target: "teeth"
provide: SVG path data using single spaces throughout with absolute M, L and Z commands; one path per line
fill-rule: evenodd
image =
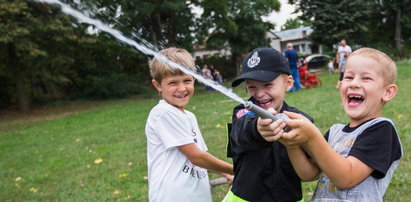
M 359 95 L 350 95 L 349 98 L 351 98 L 362 99 L 363 97 Z

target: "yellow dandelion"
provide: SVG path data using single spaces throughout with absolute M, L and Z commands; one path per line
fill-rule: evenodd
M 103 161 L 103 159 L 101 158 L 99 158 L 93 161 L 95 162 L 93 163 L 97 164 L 101 164 Z
M 128 174 L 126 173 L 122 173 L 118 175 L 119 178 L 123 178 L 128 176 Z
M 31 192 L 36 193 L 38 190 L 39 189 L 33 187 L 28 190 Z
M 134 162 L 128 162 L 128 164 L 130 167 L 133 163 Z
M 224 128 L 226 127 L 220 124 L 218 124 L 217 123 L 216 128 Z
M 118 190 L 116 190 L 112 193 L 114 193 L 114 195 L 119 195 L 121 192 Z
M 78 138 L 74 141 L 79 142 L 80 142 L 80 140 L 82 139 Z
M 23 178 L 19 177 L 18 177 L 14 180 L 17 182 L 21 180 Z
M 402 114 L 398 114 L 397 117 L 398 118 L 400 119 L 404 116 Z

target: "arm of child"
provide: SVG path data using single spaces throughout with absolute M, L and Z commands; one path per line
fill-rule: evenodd
M 373 169 L 368 166 L 358 159 L 352 156 L 346 158 L 335 152 L 325 139 L 317 127 L 301 115 L 295 113 L 287 112 L 285 113 L 293 120 L 287 120 L 286 124 L 293 129 L 289 132 L 282 135 L 284 142 L 288 147 L 302 144 L 305 149 L 310 153 L 319 167 L 339 189 L 348 189 L 354 187 L 372 173 Z
M 301 146 L 294 146 L 292 147 L 287 147 L 287 152 L 294 169 L 302 181 L 311 181 L 316 179 L 320 171 L 316 163 L 310 158 L 308 156 Z M 281 141 L 283 139 L 280 139 L 280 143 Z
M 210 153 L 199 150 L 196 145 L 193 143 L 192 144 L 188 144 L 180 146 L 179 147 L 180 151 L 195 165 L 206 169 L 229 174 L 232 175 L 234 174 L 233 169 L 233 165 L 219 159 L 210 154 Z

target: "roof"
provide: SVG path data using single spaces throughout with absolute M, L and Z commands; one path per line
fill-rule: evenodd
M 279 37 L 280 37 L 282 41 L 286 41 L 298 39 L 307 38 L 313 31 L 313 29 L 309 27 L 301 27 L 299 28 L 286 30 L 274 33 Z M 304 33 L 305 31 L 305 35 Z

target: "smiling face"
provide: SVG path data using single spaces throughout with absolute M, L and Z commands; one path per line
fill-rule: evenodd
M 178 108 L 183 111 L 186 104 L 187 105 L 190 99 L 194 93 L 194 78 L 191 76 L 183 74 L 184 75 L 178 75 L 168 76 L 164 78 L 159 82 L 153 79 L 152 83 L 161 94 L 162 98 L 168 103 Z
M 248 94 L 253 97 L 254 100 L 257 105 L 265 109 L 272 107 L 278 112 L 280 111 L 283 105 L 284 97 L 286 92 L 290 90 L 293 84 L 293 80 L 291 76 L 285 74 L 281 74 L 275 79 L 269 82 L 263 82 L 247 79 L 245 81 Z
M 397 91 L 397 88 L 395 84 L 385 84 L 382 66 L 374 59 L 370 57 L 359 55 L 350 56 L 347 62 L 343 80 L 340 85 L 341 100 L 345 111 L 350 118 L 350 126 L 354 127 L 372 118 L 380 117 L 382 108 L 386 102 L 392 99 L 395 95 Z

